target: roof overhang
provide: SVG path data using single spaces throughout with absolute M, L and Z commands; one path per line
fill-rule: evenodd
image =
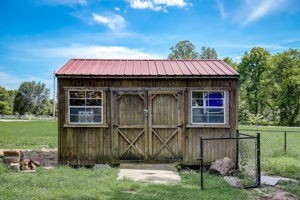
M 119 76 L 121 75 L 115 76 L 109 76 L 91 75 L 66 75 L 56 74 L 56 77 L 59 78 L 86 78 L 105 79 L 238 79 L 239 77 L 239 75 L 219 75 L 215 76 L 211 75 L 207 76 L 203 75 L 204 76 Z

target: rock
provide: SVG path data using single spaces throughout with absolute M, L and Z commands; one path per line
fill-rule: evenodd
M 224 178 L 225 182 L 226 182 L 230 185 L 234 187 L 241 188 L 245 187 L 243 185 L 243 180 L 230 176 L 225 176 Z
M 226 176 L 230 174 L 235 168 L 235 164 L 230 158 L 226 157 L 217 160 L 213 162 L 212 163 L 210 167 L 210 171 L 221 175 L 224 176 Z

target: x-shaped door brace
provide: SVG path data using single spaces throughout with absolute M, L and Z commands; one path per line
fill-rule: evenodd
M 144 129 L 136 136 L 132 142 L 128 139 L 120 129 L 117 129 L 118 133 L 122 136 L 129 145 L 128 146 L 120 157 L 121 158 L 123 157 L 130 148 L 131 147 L 139 153 L 138 155 L 143 157 L 141 158 L 144 158 L 144 155 L 141 150 L 134 145 L 138 139 L 139 139 L 142 134 L 143 136 L 144 130 Z
M 179 156 L 177 155 L 176 155 L 168 145 L 168 144 L 173 137 L 175 136 L 178 131 L 178 129 L 175 130 L 169 138 L 168 138 L 165 142 L 153 128 L 152 131 L 160 141 L 162 144 L 162 145 L 157 152 L 153 155 L 153 159 L 158 156 L 158 155 L 162 150 L 165 146 L 171 154 L 175 157 Z

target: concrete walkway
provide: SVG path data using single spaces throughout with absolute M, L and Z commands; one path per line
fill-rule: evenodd
M 174 165 L 175 164 L 146 164 L 135 163 L 131 164 L 122 164 L 120 165 L 120 169 L 118 175 L 118 180 L 126 178 L 129 179 L 146 183 L 161 184 L 175 184 L 180 183 L 181 179 Z

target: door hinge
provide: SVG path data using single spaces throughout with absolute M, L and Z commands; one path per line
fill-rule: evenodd
M 115 128 L 119 127 L 116 123 L 115 125 L 114 123 L 113 128 Z

